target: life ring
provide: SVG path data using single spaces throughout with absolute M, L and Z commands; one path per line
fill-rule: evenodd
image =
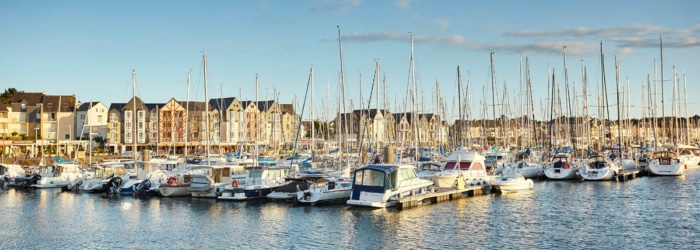
M 237 188 L 239 185 L 239 184 L 238 180 L 234 180 L 236 179 L 232 180 L 231 184 L 233 188 Z
M 571 167 L 571 166 L 568 162 L 564 162 L 566 163 L 563 163 L 563 167 L 561 168 L 566 169 L 570 169 Z
M 169 185 L 178 185 L 179 181 L 176 177 L 172 176 L 173 177 L 169 177 L 167 183 Z

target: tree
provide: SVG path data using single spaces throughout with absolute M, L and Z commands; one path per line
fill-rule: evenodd
M 106 139 L 104 137 L 100 136 L 95 136 L 94 138 L 93 136 L 93 141 L 98 144 L 98 148 L 104 148 L 104 147 L 106 143 Z
M 0 99 L 3 103 L 7 105 L 11 103 L 12 98 L 14 94 L 14 93 L 19 92 L 14 88 L 8 88 L 1 94 L 0 95 Z

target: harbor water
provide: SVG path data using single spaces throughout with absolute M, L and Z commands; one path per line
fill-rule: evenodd
M 142 197 L 63 192 L 58 189 L 30 190 L 11 189 L 0 192 L 0 249 L 291 249 L 530 249 L 640 249 L 697 248 L 700 244 L 700 171 L 694 170 L 677 177 L 643 177 L 621 182 L 540 181 L 535 183 L 534 190 L 520 193 L 490 194 L 403 210 L 389 209 L 363 209 L 340 205 L 310 207 L 268 202 L 224 202 L 213 199 Z

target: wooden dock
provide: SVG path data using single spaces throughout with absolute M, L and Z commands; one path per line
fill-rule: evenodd
M 628 170 L 621 172 L 616 175 L 615 178 L 618 181 L 624 181 L 622 182 L 629 180 L 642 176 L 642 173 L 639 171 L 641 170 Z
M 423 205 L 432 204 L 470 197 L 487 194 L 491 192 L 491 185 L 483 185 L 481 186 L 469 186 L 459 190 L 454 188 L 444 189 L 435 188 L 433 192 L 399 199 L 395 207 L 400 210 L 417 207 Z

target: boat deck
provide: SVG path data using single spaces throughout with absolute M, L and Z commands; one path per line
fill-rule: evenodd
M 468 186 L 463 189 L 449 188 L 439 188 L 435 187 L 432 192 L 424 194 L 397 199 L 396 208 L 400 210 L 412 208 L 422 205 L 432 204 L 455 200 L 463 198 L 487 194 L 490 193 L 491 185 L 482 185 L 478 186 Z

